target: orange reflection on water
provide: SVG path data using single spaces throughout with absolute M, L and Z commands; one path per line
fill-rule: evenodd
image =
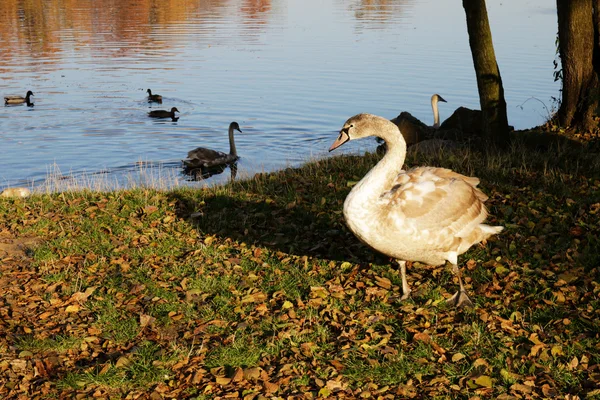
M 369 23 L 384 23 L 402 13 L 404 7 L 414 4 L 414 0 L 359 0 L 354 2 L 349 8 L 354 11 L 354 16 L 357 20 Z
M 266 12 L 267 14 L 271 9 L 271 0 L 244 0 L 241 9 L 242 13 L 248 18 L 262 18 Z
M 168 46 L 164 37 L 157 37 L 156 33 L 167 26 L 178 28 L 178 24 L 192 23 L 196 26 L 210 20 L 222 18 L 228 11 L 228 0 L 212 0 L 208 1 L 190 0 L 2 0 L 0 11 L 0 45 L 3 51 L 0 55 L 0 66 L 6 66 L 24 59 L 43 59 L 48 63 L 58 58 L 55 54 L 68 47 L 78 50 L 94 45 L 94 53 L 118 57 L 129 52 L 148 48 L 155 49 Z M 271 8 L 270 0 L 246 0 L 240 10 L 244 18 L 256 20 L 255 23 L 263 24 L 267 19 L 260 16 L 269 12 Z M 170 40 L 178 40 L 172 35 L 167 35 Z
M 243 0 L 240 10 L 243 17 L 243 23 L 246 28 L 255 29 L 260 29 L 268 23 L 267 17 L 271 9 L 271 0 Z

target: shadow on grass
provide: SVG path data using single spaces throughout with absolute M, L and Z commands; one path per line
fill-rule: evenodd
M 293 255 L 359 263 L 373 263 L 390 264 L 390 260 L 361 243 L 347 228 L 342 213 L 343 203 L 353 184 L 364 176 L 381 159 L 378 155 L 368 154 L 364 156 L 342 156 L 315 161 L 297 169 L 290 168 L 271 174 L 260 174 L 250 180 L 232 183 L 222 187 L 202 190 L 184 189 L 173 191 L 169 195 L 175 202 L 178 217 L 188 220 L 204 236 L 215 235 L 251 245 L 261 246 Z M 493 187 L 507 194 L 526 188 L 554 194 L 559 202 L 562 197 L 574 195 L 571 181 L 577 176 L 583 180 L 600 175 L 600 165 L 597 154 L 572 140 L 555 135 L 532 133 L 530 138 L 528 133 L 513 141 L 511 149 L 491 154 L 473 147 L 432 154 L 418 154 L 407 159 L 407 168 L 419 165 L 443 166 L 464 174 L 479 177 L 484 191 L 490 195 Z M 499 210 L 493 209 L 502 204 L 491 200 L 487 203 L 491 210 L 490 224 Z
M 214 235 L 257 246 L 263 247 L 293 255 L 359 263 L 370 262 L 389 263 L 389 259 L 380 255 L 359 241 L 346 227 L 341 214 L 341 205 L 334 208 L 328 213 L 312 211 L 309 203 L 299 204 L 295 201 L 285 202 L 283 198 L 268 199 L 270 201 L 242 199 L 234 195 L 212 195 L 200 197 L 192 191 L 180 191 L 172 194 L 177 203 L 177 215 L 189 221 L 204 235 L 209 236 Z

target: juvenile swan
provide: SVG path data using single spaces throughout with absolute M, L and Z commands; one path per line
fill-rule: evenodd
M 202 147 L 197 148 L 188 152 L 188 158 L 182 161 L 188 169 L 209 168 L 221 165 L 229 164 L 238 160 L 238 157 L 234 140 L 234 129 L 242 133 L 242 132 L 237 122 L 231 122 L 229 126 L 229 138 L 230 150 L 229 154 Z
M 28 106 L 32 106 L 34 105 L 30 100 L 30 96 L 34 96 L 33 92 L 30 90 L 26 93 L 26 97 L 16 96 L 6 96 L 4 97 L 5 103 L 5 105 L 27 103 Z
M 433 115 L 433 126 L 430 127 L 406 111 L 401 113 L 395 118 L 391 120 L 400 130 L 406 142 L 407 146 L 417 143 L 432 136 L 432 131 L 439 128 L 440 124 L 438 102 L 445 102 L 447 101 L 437 94 L 433 94 L 431 98 L 431 104 Z
M 382 253 L 399 261 L 403 290 L 402 300 L 408 298 L 411 291 L 406 281 L 406 261 L 418 261 L 431 265 L 441 265 L 448 261 L 452 264 L 454 273 L 458 276 L 460 288 L 447 302 L 456 306 L 473 306 L 464 288 L 458 264 L 458 256 L 466 251 L 473 245 L 501 231 L 503 227 L 482 224 L 488 214 L 484 204 L 488 197 L 476 187 L 479 182 L 478 178 L 465 176 L 444 168 L 426 167 L 417 167 L 407 171 L 402 170 L 406 152 L 406 143 L 395 124 L 384 118 L 369 114 L 358 114 L 347 120 L 329 151 L 333 150 L 350 140 L 373 136 L 381 137 L 387 144 L 387 153 L 380 161 L 351 191 L 344 202 L 343 213 L 350 230 L 362 241 Z

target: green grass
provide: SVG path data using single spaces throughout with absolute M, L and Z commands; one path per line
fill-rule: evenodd
M 25 336 L 18 339 L 15 344 L 16 348 L 22 351 L 27 351 L 39 353 L 40 352 L 55 351 L 53 352 L 63 353 L 68 350 L 77 348 L 83 342 L 83 338 L 58 335 L 52 338 L 36 338 L 32 336 Z
M 67 373 L 61 380 L 57 382 L 57 387 L 67 389 L 84 389 L 90 387 L 96 387 L 114 389 L 129 390 L 133 387 L 142 386 L 147 386 L 166 381 L 170 378 L 170 371 L 164 366 L 168 366 L 171 360 L 165 357 L 160 354 L 160 347 L 153 343 L 145 341 L 140 344 L 138 349 L 121 365 L 110 363 L 93 367 L 87 371 L 78 373 Z
M 407 165 L 438 165 L 481 178 L 481 188 L 489 197 L 490 223 L 504 225 L 507 229 L 485 245 L 475 246 L 459 259 L 475 309 L 457 311 L 443 303 L 459 286 L 447 266 L 414 265 L 408 269 L 413 298 L 400 303 L 401 283 L 396 263 L 364 246 L 347 229 L 340 209 L 350 189 L 379 159 L 377 155 L 335 157 L 215 188 L 162 191 L 144 188 L 107 192 L 86 191 L 39 195 L 23 200 L 0 200 L 0 233 L 11 238 L 37 237 L 40 243 L 22 256 L 2 260 L 0 311 L 7 334 L 0 341 L 0 395 L 7 398 L 31 396 L 43 386 L 47 397 L 147 397 L 154 392 L 177 398 L 211 398 L 254 393 L 285 398 L 306 393 L 316 397 L 364 397 L 495 398 L 502 395 L 546 397 L 548 391 L 591 398 L 598 397 L 600 354 L 600 278 L 599 263 L 600 159 L 595 151 L 562 145 L 539 150 L 517 146 L 490 156 L 473 149 L 408 158 Z M 22 378 L 36 374 L 38 381 Z

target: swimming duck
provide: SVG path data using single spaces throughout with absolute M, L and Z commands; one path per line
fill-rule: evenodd
M 6 96 L 4 97 L 5 103 L 5 105 L 18 104 L 27 103 L 28 106 L 32 106 L 34 105 L 30 100 L 30 96 L 34 95 L 31 90 L 29 90 L 26 95 L 25 97 L 17 96 Z
M 434 266 L 450 262 L 459 281 L 460 289 L 447 302 L 457 307 L 473 305 L 464 288 L 458 264 L 458 257 L 474 245 L 501 231 L 504 227 L 483 225 L 488 213 L 484 204 L 488 197 L 477 187 L 479 178 L 465 176 L 448 169 L 432 167 L 417 167 L 406 171 L 402 170 L 406 154 L 406 143 L 397 126 L 388 119 L 370 114 L 358 114 L 347 120 L 329 151 L 334 150 L 350 140 L 373 136 L 382 138 L 387 144 L 387 153 L 351 191 L 344 202 L 343 211 L 348 227 L 362 241 L 382 253 L 399 261 L 403 290 L 402 300 L 408 298 L 411 291 L 406 280 L 406 261 L 418 261 Z
M 151 89 L 147 89 L 148 97 L 148 101 L 151 102 L 155 102 L 162 103 L 162 96 L 157 94 L 152 94 Z
M 154 118 L 171 118 L 175 120 L 179 118 L 175 116 L 175 112 L 179 112 L 179 111 L 176 107 L 172 107 L 170 111 L 162 110 L 154 110 L 149 112 L 147 116 Z
M 216 166 L 229 164 L 238 160 L 238 157 L 234 140 L 234 129 L 242 133 L 242 132 L 237 122 L 231 122 L 228 129 L 230 149 L 229 154 L 202 147 L 197 148 L 188 152 L 188 158 L 183 160 L 182 160 L 186 168 L 191 169 L 199 169 L 211 168 Z

